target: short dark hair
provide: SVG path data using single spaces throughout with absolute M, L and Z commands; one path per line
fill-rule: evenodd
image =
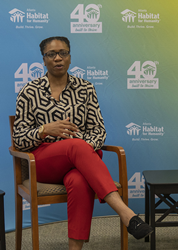
M 39 46 L 40 46 L 40 50 L 42 55 L 44 55 L 44 50 L 47 44 L 54 40 L 59 40 L 63 42 L 65 42 L 69 49 L 69 53 L 70 51 L 70 40 L 69 42 L 68 38 L 60 36 L 56 36 L 54 37 L 50 37 L 45 39 L 41 42 Z

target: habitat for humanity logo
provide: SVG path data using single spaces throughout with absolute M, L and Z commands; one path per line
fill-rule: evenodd
M 18 81 L 15 81 L 15 93 L 18 93 L 28 81 L 31 81 L 43 76 L 44 74 L 44 69 L 43 64 L 42 64 L 35 62 L 36 63 L 32 63 L 28 68 L 28 64 L 26 63 L 22 63 L 15 73 L 14 75 L 15 79 L 18 79 Z
M 71 22 L 71 33 L 102 33 L 102 22 L 98 22 L 98 21 L 100 17 L 100 9 L 102 6 L 100 5 L 90 4 L 86 6 L 85 11 L 84 8 L 84 4 L 78 4 L 77 6 L 72 12 L 70 16 L 71 19 L 76 19 L 79 21 L 75 22 Z
M 127 134 L 132 137 L 132 141 L 158 141 L 158 137 L 163 136 L 165 132 L 164 133 L 164 128 L 163 126 L 159 127 L 158 126 L 154 126 L 150 123 L 143 123 L 143 125 L 141 126 L 132 122 L 133 123 L 129 123 L 131 124 L 126 125 L 127 130 Z
M 9 13 L 11 14 L 10 19 L 12 22 L 17 22 L 17 23 L 21 22 L 22 24 L 23 20 L 24 16 L 25 18 L 25 12 L 19 10 L 15 8 L 16 9 L 11 10 Z
M 41 24 L 46 23 L 50 22 L 49 21 L 48 13 L 35 12 L 37 11 L 34 9 L 27 9 L 27 11 L 26 13 L 22 11 L 17 9 L 17 8 L 12 9 L 14 10 L 9 11 L 10 16 L 10 20 L 14 23 L 19 24 L 15 26 L 17 27 L 15 28 L 22 28 L 20 29 L 27 28 L 32 28 L 30 29 L 37 28 L 43 28 L 43 26 Z M 40 24 L 40 27 L 39 25 Z
M 143 10 L 139 9 L 137 13 L 131 10 L 127 9 L 121 12 L 122 16 L 122 21 L 128 24 L 127 28 L 154 28 L 153 24 L 161 22 L 160 21 L 160 17 L 159 13 L 151 13 L 146 10 Z M 151 23 L 151 27 L 150 25 Z
M 109 77 L 108 70 L 103 70 L 99 69 L 99 70 L 94 66 L 87 66 L 87 70 L 82 69 L 76 66 L 77 67 L 75 67 L 70 70 L 71 74 L 75 76 L 80 78 L 84 78 L 85 73 L 86 75 L 86 79 L 90 81 L 92 81 L 93 84 L 97 85 L 101 85 L 103 84 L 102 80 L 108 80 Z M 100 80 L 99 82 L 97 81 Z
M 125 10 L 120 13 L 124 16 L 122 16 L 122 20 L 125 22 L 134 22 L 135 16 L 136 18 L 136 13 L 128 9 Z
M 139 131 L 141 130 L 141 126 L 138 125 L 134 123 L 131 123 L 129 124 L 125 127 L 129 130 L 127 130 L 127 134 L 132 135 L 139 135 Z
M 145 196 L 145 180 L 143 176 L 140 172 L 137 172 L 129 179 L 128 184 L 128 198 L 144 198 Z
M 78 67 L 75 67 L 70 70 L 70 71 L 72 74 L 73 75 L 80 78 L 83 78 L 85 73 L 85 70 L 82 69 Z
M 135 61 L 127 71 L 127 76 L 134 76 L 134 78 L 127 78 L 127 89 L 158 89 L 159 87 L 159 79 L 157 78 L 155 78 L 157 71 L 157 66 L 159 63 L 160 62 L 146 61 L 144 62 L 141 67 L 141 62 L 139 61 Z

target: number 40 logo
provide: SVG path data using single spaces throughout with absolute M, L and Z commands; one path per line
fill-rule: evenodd
M 145 196 L 145 181 L 143 175 L 141 177 L 141 173 L 140 172 L 136 172 L 129 180 L 128 183 L 128 197 L 131 198 L 144 198 Z
M 19 81 L 15 81 L 15 93 L 18 93 L 23 86 L 29 81 L 34 80 L 38 78 L 43 76 L 44 74 L 44 69 L 42 64 L 35 62 L 30 65 L 28 69 L 28 63 L 22 63 L 15 73 L 14 75 L 15 79 L 19 79 Z
M 99 7 L 101 7 L 101 5 L 98 6 L 94 4 L 90 4 L 86 6 L 85 11 L 84 8 L 84 4 L 78 4 L 74 10 L 72 12 L 70 16 L 71 19 L 78 19 L 79 24 L 84 22 L 84 19 L 87 19 L 85 20 L 91 23 L 92 22 L 97 22 L 99 20 L 100 16 L 100 11 Z
M 135 61 L 130 67 L 127 71 L 127 76 L 133 76 L 127 78 L 127 88 L 130 89 L 158 89 L 159 87 L 159 79 L 155 77 L 157 73 L 157 64 L 159 64 L 158 62 L 148 61 L 146 61 L 141 65 L 140 61 Z
M 78 4 L 75 9 L 74 9 L 70 15 L 70 18 L 75 20 L 72 22 L 71 23 L 71 33 L 102 33 L 102 22 L 97 21 L 100 19 L 100 8 L 103 6 L 99 5 L 91 4 L 87 5 L 85 9 L 84 8 L 84 4 Z
M 131 189 L 132 188 L 134 187 L 134 189 L 144 189 L 145 187 L 145 181 L 143 175 L 141 177 L 141 173 L 140 172 L 136 172 L 129 180 L 128 183 L 128 187 L 129 185 Z
M 157 70 L 156 64 L 158 64 L 158 62 L 149 61 L 145 61 L 142 65 L 141 67 L 140 61 L 135 61 L 127 71 L 127 75 L 130 75 L 135 76 L 135 79 L 140 79 L 142 75 L 143 78 L 152 79 L 156 76 Z

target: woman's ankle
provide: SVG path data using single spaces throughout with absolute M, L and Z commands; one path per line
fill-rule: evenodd
M 69 250 L 81 250 L 83 246 L 84 240 L 78 240 L 70 238 L 69 239 Z

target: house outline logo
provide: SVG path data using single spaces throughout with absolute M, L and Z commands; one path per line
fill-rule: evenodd
M 126 22 L 130 22 L 128 23 L 133 22 L 134 22 L 134 20 L 136 16 L 137 13 L 134 12 L 128 9 L 125 10 L 120 13 L 124 16 L 122 16 L 122 21 Z
M 131 136 L 133 135 L 133 136 L 137 135 L 138 136 L 141 129 L 141 126 L 136 124 L 132 122 L 132 123 L 129 124 L 125 127 L 129 130 L 127 130 L 127 134 Z
M 22 11 L 17 9 L 18 8 L 16 8 L 12 9 L 10 12 L 9 10 L 9 14 L 11 14 L 10 19 L 11 21 L 15 23 L 15 22 L 19 23 L 20 21 L 22 24 L 23 20 L 24 16 L 25 18 L 25 12 Z
M 143 67 L 143 71 L 145 75 L 150 75 L 150 76 L 154 75 L 155 70 L 156 72 L 156 67 L 153 66 L 149 64 L 148 64 L 144 66 Z
M 93 5 L 91 6 L 92 5 L 88 5 L 85 10 L 85 16 L 86 14 L 85 18 L 88 22 L 93 23 L 95 23 L 99 20 L 100 16 L 100 11 L 97 5 L 96 4 L 94 9 Z
M 34 67 L 29 69 L 31 76 L 32 77 L 36 79 L 37 78 L 42 77 L 42 76 L 44 72 L 44 70 L 42 68 L 35 66 Z
M 73 76 L 81 78 L 83 78 L 84 74 L 85 74 L 85 70 L 83 70 L 83 69 L 76 66 L 76 67 L 73 68 L 69 71 L 71 72 Z

